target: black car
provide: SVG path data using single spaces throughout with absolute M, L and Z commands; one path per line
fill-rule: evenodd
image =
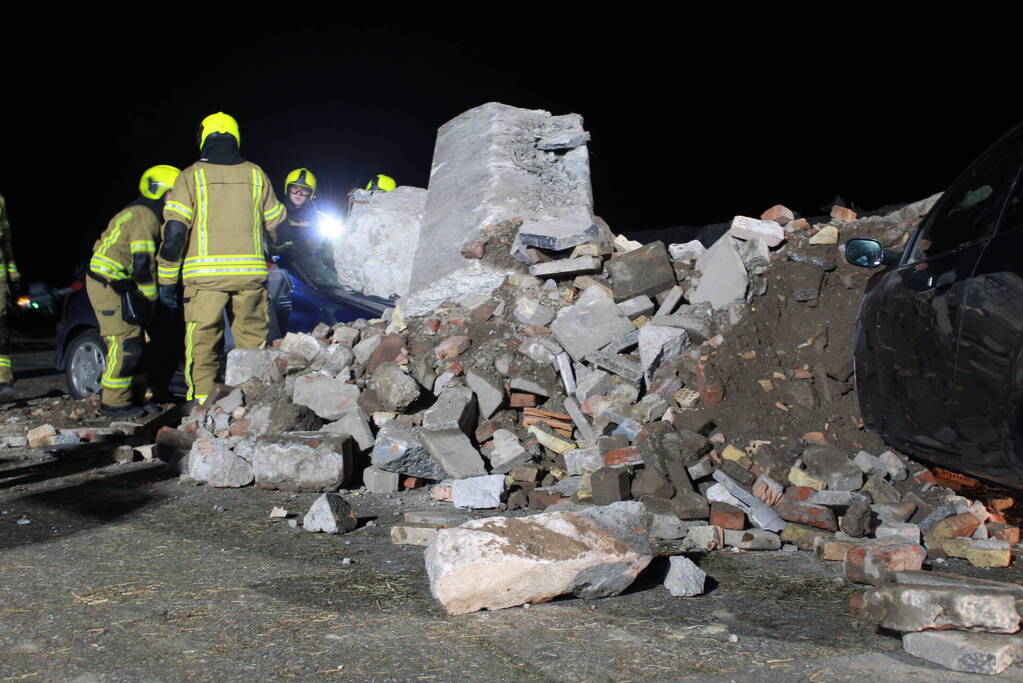
M 1016 488 L 1023 487 L 1023 285 L 1023 182 L 1023 123 L 995 143 L 954 182 L 920 224 L 902 252 L 893 253 L 874 240 L 854 239 L 845 244 L 846 261 L 865 267 L 890 266 L 873 278 L 863 299 L 857 323 L 855 353 L 855 379 L 864 421 L 894 446 L 916 457 Z

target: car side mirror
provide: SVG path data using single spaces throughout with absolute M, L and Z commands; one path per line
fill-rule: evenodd
M 845 245 L 844 255 L 847 262 L 852 265 L 869 268 L 875 268 L 889 261 L 883 247 L 876 239 L 855 238 L 847 241 Z

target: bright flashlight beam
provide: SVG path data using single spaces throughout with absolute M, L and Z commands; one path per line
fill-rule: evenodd
M 339 236 L 343 229 L 343 225 L 340 219 L 334 216 L 326 214 L 319 214 L 318 228 L 321 235 L 326 238 L 333 239 Z

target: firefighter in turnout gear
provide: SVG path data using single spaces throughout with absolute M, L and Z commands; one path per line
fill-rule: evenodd
M 259 166 L 242 158 L 239 152 L 240 134 L 236 120 L 220 111 L 203 119 L 197 139 L 202 157 L 179 175 L 164 210 L 164 235 L 158 258 L 159 299 L 172 308 L 184 303 L 185 333 L 185 377 L 188 388 L 187 398 L 203 404 L 215 385 L 219 363 L 218 346 L 224 335 L 223 314 L 227 310 L 236 349 L 257 349 L 266 342 L 268 331 L 268 304 L 265 283 L 269 272 L 264 252 L 264 231 L 268 232 L 275 243 L 277 227 L 286 216 L 285 208 L 277 199 L 269 179 Z
M 0 400 L 8 400 L 14 397 L 12 366 L 10 352 L 10 336 L 6 312 L 11 294 L 19 291 L 20 276 L 14 261 L 10 225 L 4 198 L 0 194 Z
M 145 412 L 141 406 L 133 404 L 133 384 L 137 375 L 141 374 L 145 342 L 142 325 L 148 321 L 147 311 L 134 310 L 133 301 L 148 309 L 157 299 L 155 252 L 160 229 L 164 199 L 181 171 L 168 165 L 156 165 L 142 173 L 139 185 L 139 196 L 113 217 L 95 244 L 87 273 L 86 288 L 106 346 L 105 368 L 101 380 L 101 411 L 107 416 L 138 417 Z

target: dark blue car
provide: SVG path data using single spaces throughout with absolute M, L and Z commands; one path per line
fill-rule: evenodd
M 379 317 L 393 302 L 383 298 L 363 295 L 346 289 L 339 284 L 333 271 L 312 259 L 285 258 L 280 265 L 272 266 L 268 286 L 270 309 L 270 342 L 288 332 L 310 331 L 319 323 L 333 324 L 363 318 L 370 319 Z M 55 367 L 65 373 L 70 394 L 76 398 L 84 398 L 100 391 L 100 380 L 105 364 L 105 344 L 100 335 L 97 320 L 84 286 L 78 283 L 64 299 L 62 312 L 57 327 Z M 152 361 L 169 358 L 180 362 L 183 357 L 183 325 L 180 312 L 174 317 L 165 313 L 151 325 L 147 370 L 152 375 L 161 372 Z M 179 369 L 170 381 L 171 392 L 183 396 L 186 388 Z M 225 352 L 233 346 L 229 324 L 225 326 Z M 170 363 L 169 373 L 176 371 L 175 363 Z

